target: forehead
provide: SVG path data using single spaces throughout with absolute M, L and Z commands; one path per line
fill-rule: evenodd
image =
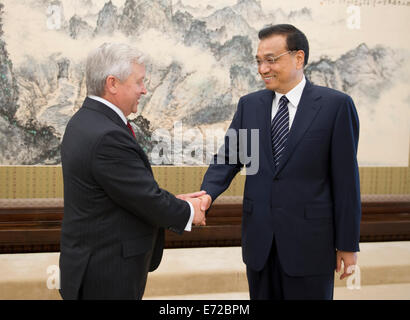
M 145 77 L 145 66 L 144 64 L 134 63 L 132 65 L 132 75 L 136 77 L 137 78 L 141 78 Z
M 257 51 L 257 56 L 274 55 L 276 55 L 286 50 L 287 50 L 286 37 L 285 35 L 271 35 L 273 36 L 260 40 Z

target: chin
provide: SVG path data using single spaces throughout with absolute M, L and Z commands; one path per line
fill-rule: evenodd
M 266 85 L 266 89 L 273 91 L 277 91 L 278 87 L 274 85 Z

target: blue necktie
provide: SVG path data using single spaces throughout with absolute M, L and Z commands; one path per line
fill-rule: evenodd
M 289 131 L 289 113 L 287 105 L 289 101 L 286 96 L 282 96 L 279 102 L 279 107 L 277 112 L 271 123 L 271 135 L 272 139 L 273 155 L 275 166 L 277 167 L 284 148 L 286 143 Z

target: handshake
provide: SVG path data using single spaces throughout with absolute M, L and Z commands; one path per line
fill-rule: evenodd
M 188 201 L 192 205 L 194 209 L 194 213 L 193 224 L 196 225 L 206 226 L 205 212 L 210 206 L 212 201 L 211 196 L 206 193 L 206 191 L 200 191 L 193 193 L 176 195 L 177 198 L 183 200 Z

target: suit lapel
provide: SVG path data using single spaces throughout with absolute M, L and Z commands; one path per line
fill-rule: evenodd
M 263 95 L 260 98 L 262 108 L 262 112 L 260 114 L 261 119 L 259 120 L 261 124 L 262 123 L 260 135 L 261 142 L 260 146 L 261 146 L 260 150 L 264 150 L 267 156 L 267 160 L 270 165 L 269 167 L 273 174 L 275 169 L 273 163 L 274 163 L 273 156 L 272 144 L 271 133 L 271 118 L 272 106 L 273 100 L 275 96 L 275 92 L 270 90 L 265 90 Z
M 307 130 L 316 116 L 321 107 L 319 99 L 320 101 L 321 95 L 314 95 L 314 88 L 311 83 L 307 81 L 303 92 L 301 98 L 300 102 L 297 108 L 296 114 L 289 134 L 288 139 L 278 166 L 274 174 L 276 176 L 282 169 L 286 164 L 293 152 Z M 273 162 L 273 155 L 272 160 Z

